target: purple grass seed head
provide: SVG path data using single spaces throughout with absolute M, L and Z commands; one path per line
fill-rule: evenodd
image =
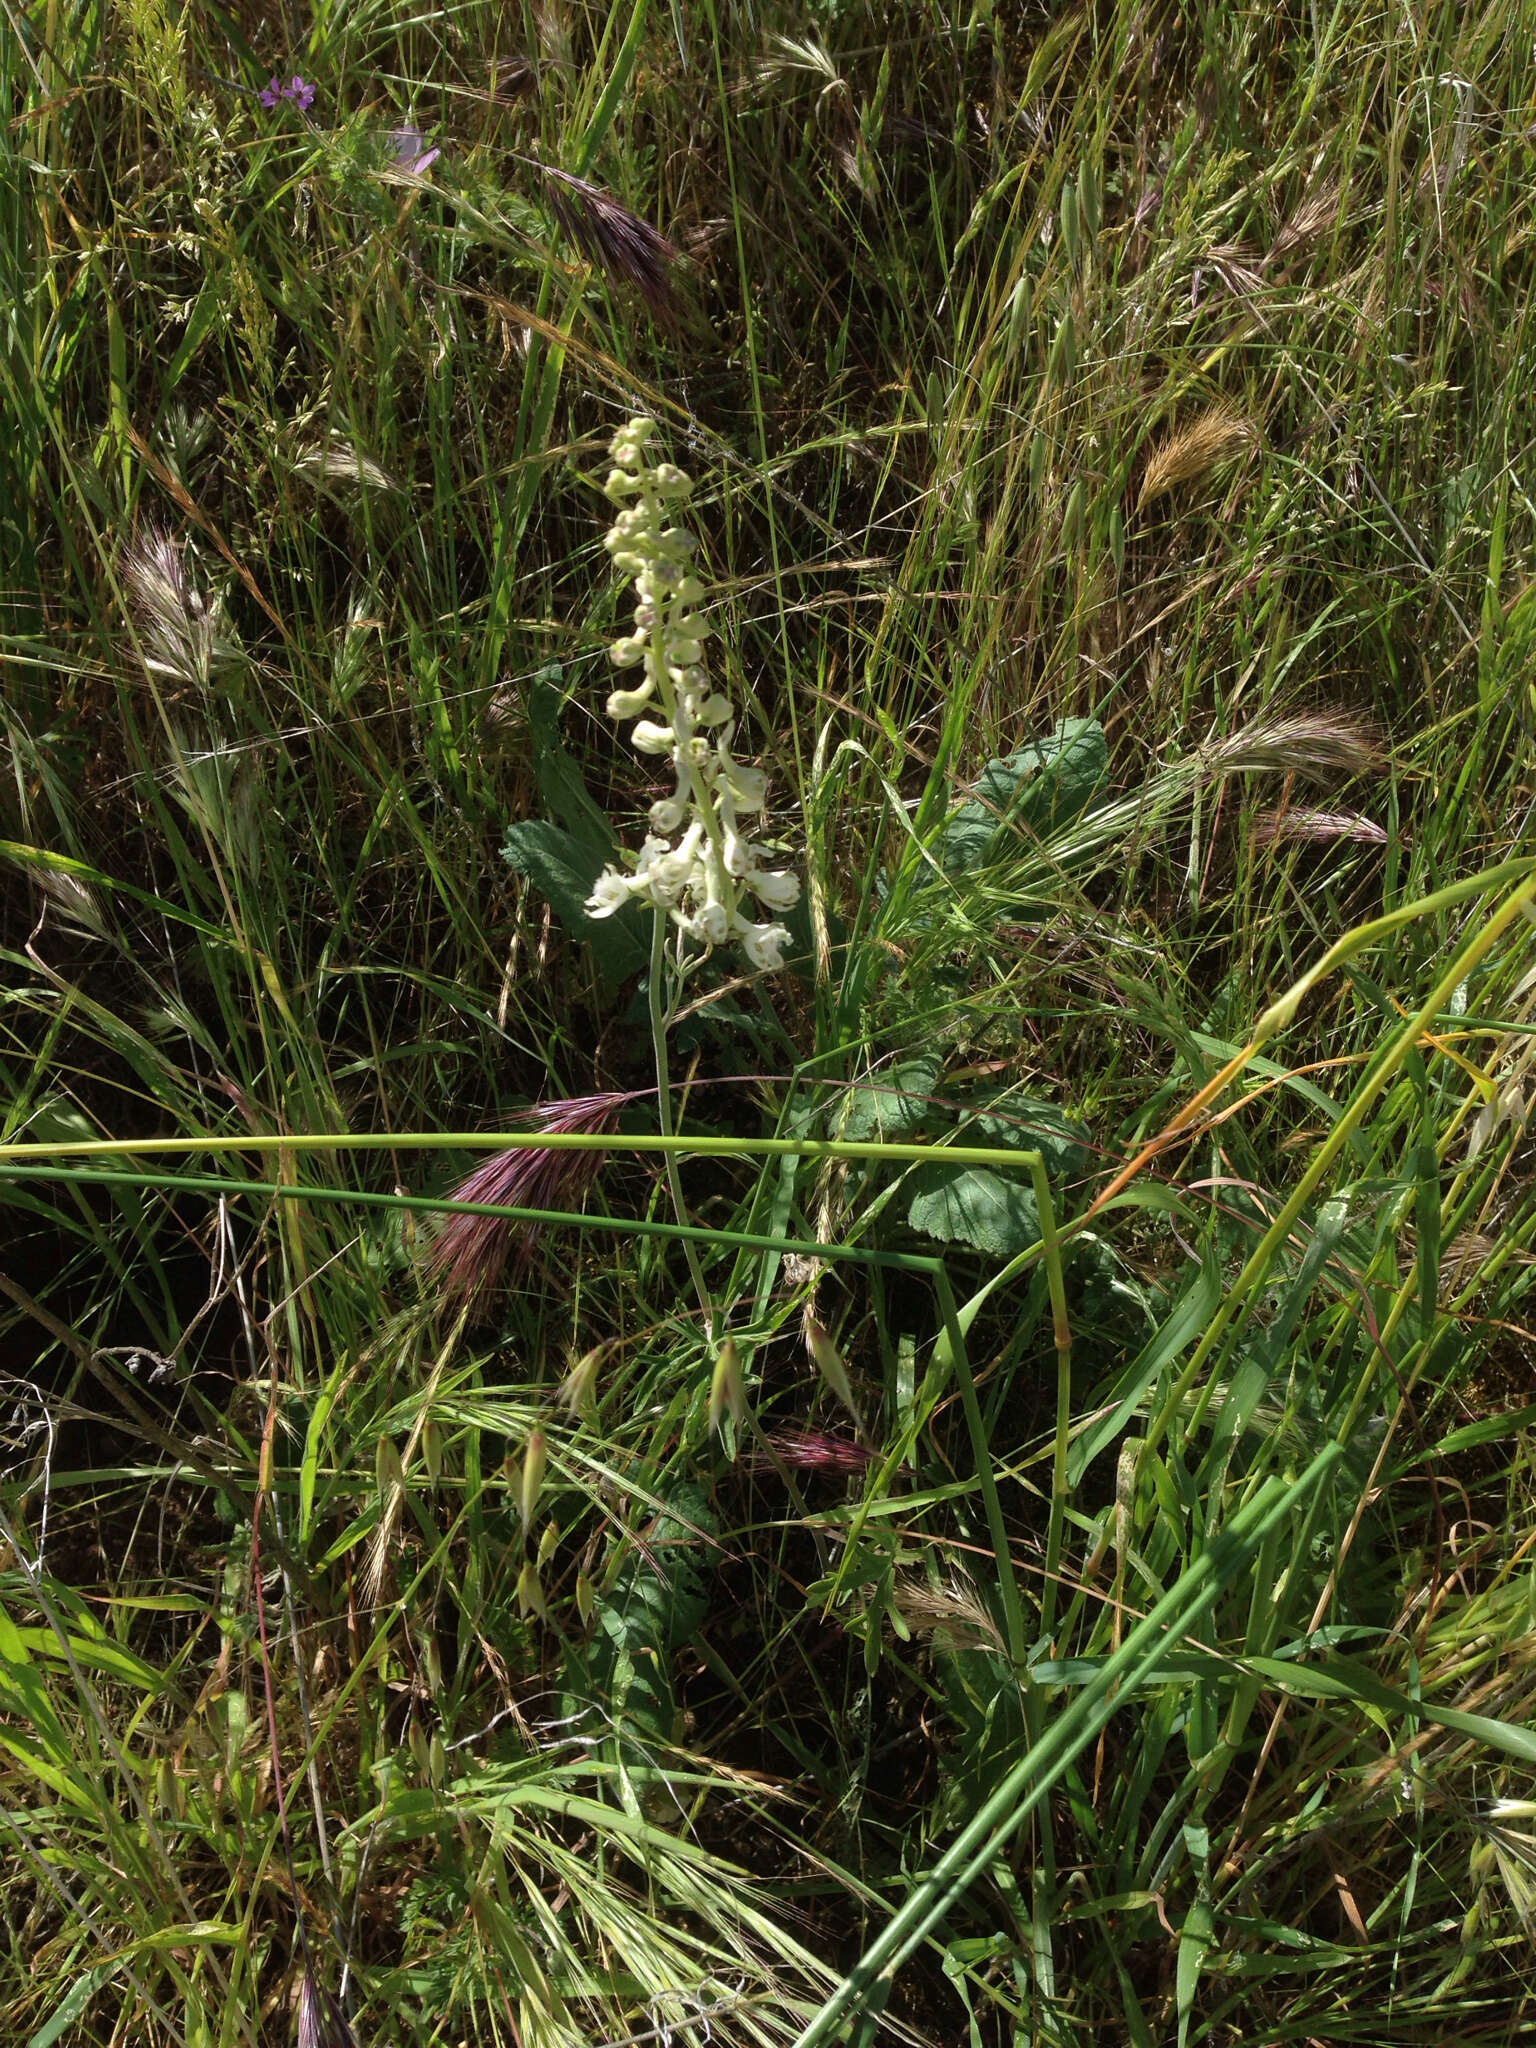
M 451 1201 L 544 1210 L 574 1208 L 602 1163 L 602 1151 L 524 1146 L 487 1157 L 451 1192 Z M 447 1216 L 438 1228 L 426 1263 L 448 1301 L 479 1302 L 494 1289 L 516 1242 L 519 1268 L 526 1265 L 538 1241 L 540 1226 L 506 1217 L 460 1214 Z M 544 1103 L 522 1113 L 519 1119 L 553 1135 L 611 1132 L 632 1094 L 611 1092 Z

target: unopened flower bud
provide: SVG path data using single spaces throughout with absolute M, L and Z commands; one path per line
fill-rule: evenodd
M 618 720 L 626 720 L 636 716 L 650 701 L 654 692 L 654 682 L 649 678 L 633 689 L 615 691 L 609 695 L 606 708 L 609 717 Z

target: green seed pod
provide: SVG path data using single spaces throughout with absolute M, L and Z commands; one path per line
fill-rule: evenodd
M 1086 483 L 1080 476 L 1073 485 L 1067 501 L 1062 523 L 1062 542 L 1067 551 L 1075 553 L 1081 545 L 1086 507 Z
M 178 1820 L 185 1818 L 186 1808 L 186 1796 L 184 1783 L 171 1758 L 163 1756 L 156 1765 L 155 1776 L 157 1806 L 163 1816 Z
M 1123 512 L 1119 505 L 1114 505 L 1109 516 L 1109 547 L 1115 566 L 1117 577 L 1123 578 L 1125 557 L 1125 537 Z
M 1080 260 L 1081 246 L 1077 190 L 1070 180 L 1064 187 L 1061 198 L 1059 212 L 1063 240 L 1070 265 L 1076 270 Z
M 733 1339 L 727 1337 L 718 1351 L 712 1376 L 709 1400 L 708 1425 L 712 1433 L 718 1431 L 727 1411 L 739 1429 L 747 1415 L 746 1395 L 738 1351 Z
M 400 1454 L 393 1440 L 387 1436 L 381 1436 L 376 1447 L 376 1483 L 381 1499 L 404 1488 L 404 1474 Z
M 1033 294 L 1032 281 L 1027 273 L 1021 273 L 1014 286 L 1010 297 L 1007 321 L 1007 344 L 1010 352 L 1016 352 L 1022 344 L 1029 330 L 1033 306 Z
M 806 1341 L 818 1370 L 829 1388 L 862 1433 L 863 1424 L 843 1358 L 827 1331 L 814 1317 L 807 1316 L 805 1323 Z
M 1071 383 L 1075 368 L 1075 327 L 1071 312 L 1067 310 L 1063 314 L 1054 339 L 1047 369 L 1048 380 L 1057 387 L 1064 388 Z
M 1029 460 L 1029 476 L 1031 496 L 1038 501 L 1043 498 L 1045 485 L 1048 454 L 1048 444 L 1044 435 L 1036 435 L 1031 445 Z
M 547 1605 L 537 1569 L 531 1561 L 526 1561 L 522 1567 L 516 1585 L 515 1594 L 520 1614 L 526 1618 L 531 1615 L 544 1618 L 547 1613 Z
M 1078 207 L 1085 236 L 1090 243 L 1097 239 L 1101 220 L 1099 187 L 1096 173 L 1091 165 L 1085 163 L 1080 169 L 1077 182 Z
M 522 1465 L 519 1501 L 521 1519 L 525 1532 L 530 1526 L 544 1478 L 546 1466 L 546 1444 L 543 1430 L 536 1429 L 530 1434 Z

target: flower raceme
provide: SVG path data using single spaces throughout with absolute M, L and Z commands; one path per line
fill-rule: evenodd
M 668 913 L 683 933 L 708 948 L 738 942 L 754 969 L 779 968 L 790 933 L 772 915 L 792 909 L 800 893 L 795 875 L 771 868 L 772 853 L 752 838 L 746 821 L 764 809 L 767 782 L 763 771 L 736 761 L 730 750 L 736 719 L 730 699 L 711 684 L 704 667 L 704 643 L 712 629 L 696 608 L 706 592 L 691 566 L 697 539 L 671 518 L 692 492 L 691 481 L 677 466 L 649 457 L 654 422 L 641 416 L 626 423 L 613 437 L 606 493 L 620 510 L 605 542 L 616 568 L 632 576 L 637 599 L 633 628 L 609 649 L 615 668 L 640 671 L 634 685 L 613 690 L 606 708 L 614 720 L 633 720 L 631 740 L 641 754 L 671 757 L 677 786 L 650 807 L 648 833 L 632 873 L 611 866 L 600 876 L 586 905 L 589 916 L 605 918 L 636 899 Z

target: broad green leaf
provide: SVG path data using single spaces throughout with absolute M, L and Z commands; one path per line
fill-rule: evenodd
M 507 826 L 502 850 L 504 858 L 548 899 L 567 931 L 590 946 L 601 974 L 610 983 L 619 983 L 643 969 L 648 951 L 639 931 L 638 914 L 630 909 L 598 921 L 587 915 L 585 904 L 608 859 L 604 851 L 589 840 L 579 839 L 561 827 L 541 820 L 526 820 Z
M 948 1167 L 937 1162 L 917 1169 L 907 1184 L 912 1194 L 907 1216 L 910 1226 L 944 1242 L 960 1242 L 999 1259 L 1009 1258 L 1039 1242 L 1038 1207 L 1022 1161 L 1017 1177 L 986 1168 Z M 1085 1129 L 1054 1104 L 1014 1094 L 997 1097 L 977 1114 L 966 1114 L 953 1126 L 960 1143 L 1040 1152 L 1050 1173 L 1061 1179 L 1081 1171 L 1088 1160 Z
M 116 1958 L 110 1958 L 86 1971 L 67 1991 L 48 2020 L 30 2036 L 25 2048 L 53 2048 L 81 2014 L 98 1989 L 119 1972 L 120 1964 Z
M 1107 778 L 1108 756 L 1104 729 L 1092 719 L 1063 720 L 1048 738 L 1029 743 L 1007 758 L 992 760 L 976 780 L 973 796 L 949 817 L 941 828 L 934 851 L 944 871 L 952 876 L 974 872 L 1002 855 L 1021 836 L 1036 841 L 1077 821 Z
M 993 1257 L 1007 1259 L 1037 1243 L 1040 1237 L 1038 1210 L 1032 1190 L 1023 1181 L 1024 1168 L 1016 1181 L 985 1168 L 944 1168 L 923 1166 L 911 1177 L 915 1192 L 908 1211 L 909 1226 L 945 1243 L 960 1242 Z
M 911 1142 L 926 1117 L 933 1116 L 935 1106 L 932 1101 L 943 1067 L 943 1053 L 927 1053 L 905 1061 L 849 1088 L 844 1097 L 840 1119 L 834 1121 L 835 1136 L 844 1142 Z
M 684 1483 L 670 1490 L 663 1511 L 623 1564 L 612 1590 L 597 1601 L 593 1641 L 585 1654 L 573 1650 L 568 1658 L 568 1683 L 574 1704 L 595 1703 L 602 1720 L 619 1732 L 617 1759 L 621 1767 L 648 1766 L 654 1749 L 672 1743 L 676 1708 L 672 1666 L 676 1649 L 699 1629 L 706 1611 L 717 1548 L 713 1539 L 716 1517 L 702 1488 Z
M 591 795 L 578 766 L 562 742 L 558 722 L 562 700 L 558 685 L 561 671 L 555 665 L 536 676 L 529 691 L 529 722 L 533 748 L 533 770 L 541 797 L 553 820 L 581 844 L 600 854 L 599 868 L 612 859 L 617 845 L 610 820 Z

